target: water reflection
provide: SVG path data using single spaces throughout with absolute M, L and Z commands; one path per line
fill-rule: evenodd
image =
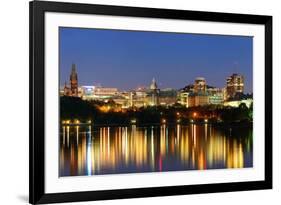
M 224 129 L 205 124 L 201 125 L 192 124 L 187 126 L 178 125 L 170 126 L 164 124 L 160 126 L 140 127 L 134 125 L 127 127 L 102 127 L 80 126 L 62 126 L 60 138 L 60 176 L 92 175 L 97 174 L 131 173 L 136 172 L 168 171 L 183 170 L 197 170 L 227 168 L 237 168 L 252 167 L 252 129 L 248 128 Z

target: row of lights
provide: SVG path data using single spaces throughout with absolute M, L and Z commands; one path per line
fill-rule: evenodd
M 165 124 L 167 122 L 166 119 L 162 119 L 162 123 Z M 208 119 L 204 119 L 204 123 L 208 123 Z M 182 121 L 179 119 L 178 118 L 177 123 L 180 123 Z M 194 123 L 194 120 L 192 119 L 189 121 L 192 123 Z
M 71 120 L 62 120 L 62 124 L 80 124 L 81 122 L 80 121 L 76 119 L 76 121 L 75 119 L 72 123 Z M 85 123 L 91 124 L 92 122 L 93 121 L 89 120 Z
M 71 124 L 71 120 L 64 120 L 63 119 L 62 124 Z M 77 120 L 74 120 L 73 124 L 80 124 L 80 121 L 76 119 Z M 132 119 L 131 122 L 132 124 L 136 124 L 137 120 L 136 119 Z M 164 124 L 168 121 L 166 119 L 162 119 L 162 123 Z M 193 113 L 193 117 L 197 117 L 198 114 L 195 112 Z M 89 120 L 86 122 L 90 124 L 92 123 L 91 120 Z M 181 121 L 181 119 L 177 119 L 177 122 L 180 123 Z M 175 114 L 178 116 L 180 116 L 180 113 L 178 112 Z M 204 122 L 207 123 L 208 123 L 208 119 L 205 119 Z M 189 121 L 192 123 L 195 121 L 192 119 Z

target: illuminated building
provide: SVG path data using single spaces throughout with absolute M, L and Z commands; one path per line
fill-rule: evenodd
M 109 98 L 114 96 L 118 93 L 118 89 L 116 88 L 104 87 L 98 86 L 94 86 L 93 93 L 93 95 L 99 98 Z
M 189 95 L 187 101 L 187 106 L 190 107 L 198 106 L 202 106 L 210 104 L 209 101 L 209 95 L 207 94 L 201 93 L 195 94 L 197 93 L 193 93 Z
M 212 95 L 209 96 L 209 103 L 211 104 L 218 105 L 223 104 L 224 100 L 223 93 L 221 92 L 217 92 L 219 93 L 216 93 Z
M 238 93 L 243 93 L 244 91 L 244 77 L 241 75 L 236 74 L 232 74 L 231 76 L 226 79 L 226 99 L 233 98 Z
M 197 77 L 195 80 L 193 85 L 186 86 L 185 89 L 188 93 L 185 94 L 186 98 L 186 107 L 202 106 L 210 104 L 209 103 L 209 96 L 207 92 L 207 86 L 205 78 L 201 77 Z
M 118 97 L 118 99 L 117 100 L 115 96 L 113 99 L 116 103 L 121 104 L 123 108 L 135 107 L 140 108 L 140 107 L 153 106 L 162 105 L 169 106 L 175 104 L 177 101 L 177 94 L 178 94 L 176 90 L 170 88 L 162 89 L 163 90 L 158 89 L 155 79 L 153 79 L 151 84 L 148 88 L 142 87 L 138 87 L 137 89 L 127 92 L 126 97 Z
M 94 99 L 93 90 L 94 90 L 94 86 L 83 86 L 81 87 L 82 91 L 82 99 L 85 100 L 90 100 Z
M 179 94 L 179 102 L 180 104 L 185 106 L 188 107 L 188 103 L 186 102 L 188 102 L 188 98 L 189 92 L 181 91 Z
M 154 77 L 150 86 L 150 93 L 149 91 L 150 98 L 149 105 L 153 106 L 157 106 L 159 103 L 159 90 L 156 83 L 156 79 L 155 81 Z
M 209 104 L 211 104 L 218 105 L 223 104 L 224 100 L 224 95 L 223 90 L 215 87 L 209 86 L 207 86 L 207 92 L 209 96 Z
M 121 108 L 128 108 L 130 107 L 130 103 L 128 97 L 127 97 L 123 95 L 119 95 L 112 98 L 112 100 L 117 104 L 121 106 Z
M 112 88 L 97 86 L 82 86 L 81 89 L 81 93 L 82 99 L 87 100 L 97 100 L 106 101 L 115 97 L 118 96 L 118 89 L 116 88 Z M 80 96 L 80 92 L 79 90 L 79 94 Z
M 138 88 L 135 90 L 130 92 L 129 97 L 131 107 L 132 106 L 136 107 L 140 107 L 147 106 L 149 102 L 148 96 L 149 98 L 146 88 L 145 90 L 145 88 Z
M 194 93 L 205 93 L 206 91 L 207 85 L 206 87 L 206 82 L 205 78 L 201 77 L 197 77 L 195 80 L 194 87 Z
M 69 96 L 79 97 L 78 96 L 78 75 L 76 71 L 76 65 L 74 64 L 72 64 L 72 67 L 70 77 L 70 87 L 68 86 L 66 82 L 65 81 L 64 91 L 64 95 Z
M 179 95 L 179 103 L 186 106 L 186 107 L 201 106 L 210 105 L 208 104 L 222 105 L 224 101 L 224 94 L 223 89 L 222 89 L 207 85 L 205 78 L 199 77 L 197 78 L 196 78 L 193 85 L 191 84 L 184 87 L 184 88 L 180 90 Z
M 169 88 L 164 89 L 160 90 L 158 100 L 160 105 L 164 105 L 169 106 L 175 104 L 177 101 L 177 91 L 173 89 Z

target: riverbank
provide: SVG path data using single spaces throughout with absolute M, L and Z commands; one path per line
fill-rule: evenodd
M 182 123 L 136 123 L 96 123 L 92 122 L 78 123 L 61 123 L 62 126 L 85 126 L 104 127 L 121 127 L 119 126 L 128 127 L 134 125 L 138 127 L 142 127 L 161 126 L 165 125 L 168 126 L 175 126 L 179 125 L 183 126 L 196 125 L 210 125 L 215 127 L 232 128 L 240 127 L 243 128 L 249 128 L 253 127 L 253 122 L 198 122 L 192 121 L 194 122 Z

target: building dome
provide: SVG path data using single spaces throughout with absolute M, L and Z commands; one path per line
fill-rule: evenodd
M 154 77 L 152 80 L 152 82 L 150 86 L 151 91 L 152 90 L 156 90 L 157 89 L 157 85 Z

